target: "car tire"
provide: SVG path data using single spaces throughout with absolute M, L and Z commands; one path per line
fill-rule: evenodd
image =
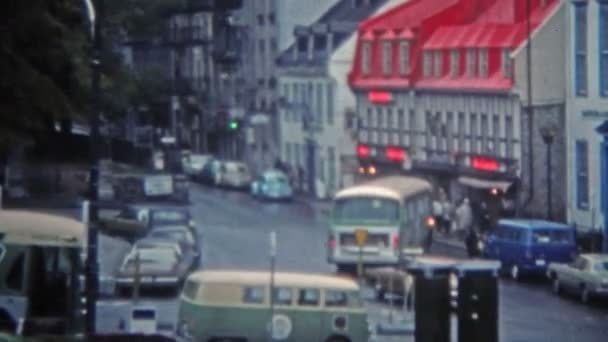
M 516 265 L 518 264 L 512 264 L 509 270 L 509 274 L 512 280 L 517 281 L 519 281 L 521 277 L 520 271 L 518 266 Z
M 560 295 L 562 291 L 560 282 L 556 275 L 553 277 L 552 286 L 552 290 L 554 294 L 559 296 Z
M 581 288 L 580 295 L 580 299 L 581 303 L 586 304 L 588 304 L 591 296 L 591 294 L 589 290 L 586 285 L 582 285 Z

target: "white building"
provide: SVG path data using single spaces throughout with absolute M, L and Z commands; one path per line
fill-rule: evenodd
M 347 76 L 352 64 L 356 43 L 356 31 L 358 23 L 369 16 L 386 10 L 404 1 L 402 0 L 380 1 L 342 0 L 329 9 L 318 21 L 308 26 L 297 26 L 294 33 L 295 37 L 294 43 L 282 53 L 278 60 L 279 73 L 278 88 L 280 99 L 279 123 L 281 159 L 295 169 L 303 170 L 300 180 L 304 189 L 311 189 L 318 179 L 324 184 L 326 195 L 352 183 L 356 167 L 354 126 L 352 121 L 355 109 L 355 98 L 347 83 Z M 307 130 L 304 126 L 305 122 L 309 124 Z
M 608 129 L 608 2 L 600 1 L 579 1 L 563 0 L 567 9 L 566 24 L 568 29 L 567 64 L 567 127 L 568 145 L 567 149 L 568 181 L 568 219 L 584 232 L 594 231 L 599 232 L 607 230 L 608 182 L 608 147 L 607 139 Z

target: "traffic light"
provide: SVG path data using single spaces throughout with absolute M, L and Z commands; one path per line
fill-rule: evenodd
M 229 124 L 229 126 L 230 130 L 234 130 L 238 129 L 239 125 L 238 121 L 236 120 L 231 120 Z

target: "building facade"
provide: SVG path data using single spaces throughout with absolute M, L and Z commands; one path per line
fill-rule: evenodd
M 364 169 L 370 165 L 385 164 L 401 172 L 423 175 L 445 191 L 453 202 L 469 196 L 476 203 L 486 202 L 495 213 L 519 205 L 521 215 L 545 217 L 550 205 L 553 219 L 564 219 L 565 207 L 565 95 L 562 51 L 565 47 L 564 11 L 558 0 L 531 0 L 528 14 L 525 0 L 413 0 L 384 14 L 370 19 L 360 26 L 356 55 L 349 81 L 357 96 L 357 114 L 359 118 L 358 155 Z M 549 154 L 540 131 L 555 132 Z M 528 36 L 533 41 L 528 51 Z
M 352 184 L 357 169 L 356 162 L 353 117 L 355 106 L 355 98 L 347 83 L 347 75 L 352 63 L 356 42 L 356 31 L 359 22 L 369 16 L 386 10 L 402 1 L 361 1 L 343 0 L 338 2 L 314 23 L 306 26 L 295 26 L 293 44 L 282 53 L 278 59 L 278 89 L 280 102 L 279 129 L 280 135 L 281 159 L 298 172 L 302 189 L 311 192 L 319 180 L 323 185 L 325 195 L 319 191 L 318 196 L 328 196 L 340 188 Z
M 244 134 L 246 146 L 246 158 L 255 172 L 271 166 L 279 155 L 277 143 L 278 139 L 277 102 L 277 77 L 275 65 L 275 61 L 281 50 L 289 46 L 293 40 L 293 31 L 296 25 L 308 25 L 319 17 L 338 0 L 249 0 L 243 2 L 243 8 L 237 13 L 238 21 L 243 28 L 242 53 L 240 77 L 236 86 L 243 99 L 250 125 Z
M 568 191 L 568 218 L 581 232 L 604 233 L 604 250 L 608 247 L 607 235 L 608 175 L 608 146 L 607 142 L 608 124 L 608 1 L 563 1 L 566 13 L 565 22 L 567 29 L 566 69 L 567 73 L 567 129 L 568 143 L 567 147 Z

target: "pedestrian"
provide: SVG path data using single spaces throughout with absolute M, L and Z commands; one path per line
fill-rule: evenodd
M 452 205 L 446 198 L 442 204 L 442 229 L 444 234 L 447 235 L 449 234 L 451 229 L 452 215 L 453 207 L 452 209 Z
M 473 222 L 473 217 L 471 207 L 469 203 L 469 198 L 464 198 L 461 203 L 456 210 L 455 214 L 457 223 L 457 229 L 460 235 L 461 236 L 466 235 L 471 227 Z
M 478 220 L 480 232 L 485 233 L 490 227 L 491 223 L 491 219 L 489 210 L 486 202 L 484 201 L 483 200 L 480 206 L 478 215 Z
M 434 200 L 432 204 L 433 213 L 433 217 L 439 230 L 441 230 L 441 229 L 443 225 L 443 207 L 440 201 L 438 200 Z
M 479 257 L 480 253 L 479 248 L 479 236 L 475 228 L 471 227 L 468 231 L 468 233 L 465 240 L 467 251 L 469 258 L 474 258 Z

